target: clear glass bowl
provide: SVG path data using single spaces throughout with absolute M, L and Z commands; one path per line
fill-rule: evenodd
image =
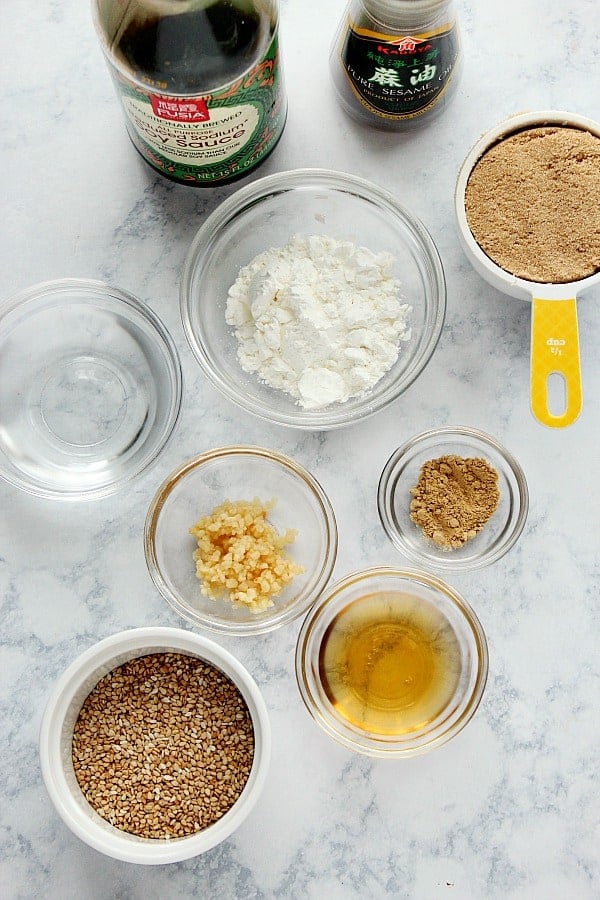
M 112 635 L 90 647 L 71 663 L 52 688 L 41 722 L 39 745 L 42 774 L 50 798 L 65 824 L 83 841 L 98 851 L 117 860 L 146 865 L 160 865 L 188 859 L 209 850 L 230 836 L 241 824 L 254 806 L 265 784 L 270 760 L 271 736 L 267 709 L 258 687 L 252 677 L 234 656 L 211 640 L 183 629 L 160 627 L 149 627 L 129 630 Z M 254 757 L 248 781 L 235 803 L 221 818 L 201 831 L 181 838 L 159 839 L 144 838 L 116 828 L 98 814 L 87 801 L 76 779 L 72 758 L 73 730 L 84 701 L 99 681 L 112 670 L 137 657 L 163 652 L 180 653 L 198 658 L 216 667 L 235 683 L 249 710 L 254 732 Z
M 267 632 L 288 623 L 306 612 L 330 580 L 337 556 L 337 525 L 332 507 L 322 488 L 309 472 L 284 455 L 260 447 L 232 446 L 209 451 L 185 463 L 170 475 L 159 488 L 149 508 L 146 519 L 144 540 L 147 565 L 155 585 L 173 609 L 188 621 L 217 632 L 241 635 Z M 296 540 L 285 548 L 293 560 L 303 566 L 304 572 L 296 576 L 273 601 L 273 606 L 258 613 L 234 604 L 228 599 L 212 599 L 202 594 L 193 556 L 197 543 L 188 528 L 225 501 L 250 500 L 256 498 L 265 503 L 276 500 L 267 518 L 280 534 L 291 528 L 297 531 Z
M 2 303 L 0 312 L 0 475 L 21 489 L 46 498 L 84 500 L 107 496 L 147 468 L 163 449 L 179 418 L 182 394 L 181 368 L 174 342 L 155 313 L 131 294 L 95 280 L 66 279 L 38 284 Z
M 275 174 L 259 179 L 228 197 L 203 223 L 192 242 L 185 265 L 181 286 L 181 309 L 184 328 L 190 347 L 205 374 L 222 393 L 243 408 L 263 418 L 290 427 L 325 430 L 352 423 L 383 408 L 400 395 L 415 381 L 430 359 L 437 344 L 445 318 L 446 292 L 442 265 L 433 240 L 422 224 L 398 203 L 392 195 L 365 180 L 347 174 L 317 169 L 303 169 Z M 325 235 L 366 247 L 375 252 L 386 251 L 395 256 L 394 276 L 401 281 L 403 295 L 411 306 L 412 339 L 403 343 L 397 362 L 367 395 L 315 410 L 303 409 L 291 396 L 263 384 L 255 375 L 244 372 L 237 358 L 237 338 L 225 319 L 228 289 L 235 281 L 241 268 L 266 249 L 285 245 L 293 235 Z
M 487 642 L 480 622 L 468 603 L 452 588 L 434 576 L 423 572 L 385 567 L 376 567 L 353 573 L 332 585 L 325 591 L 306 617 L 299 634 L 296 651 L 296 676 L 301 696 L 309 712 L 328 735 L 353 751 L 380 758 L 407 758 L 441 746 L 461 731 L 474 715 L 484 692 L 488 670 Z M 449 685 L 440 704 L 430 705 L 428 714 L 419 719 L 419 700 L 414 699 L 414 709 L 409 706 L 399 709 L 397 699 L 408 682 L 426 668 L 426 646 L 415 645 L 412 640 L 409 617 L 413 613 L 437 624 L 432 639 L 435 644 L 444 632 L 453 646 L 448 669 L 452 671 L 452 681 L 446 673 L 444 682 Z M 369 643 L 363 646 L 362 664 L 350 655 L 347 666 L 341 660 L 335 677 L 343 686 L 338 697 L 333 697 L 327 681 L 327 659 L 325 649 L 336 620 L 369 601 L 376 597 L 378 613 L 362 620 Z M 394 696 L 378 694 L 377 679 L 385 675 L 385 687 L 395 684 L 391 674 L 403 665 L 402 654 L 411 655 L 412 674 L 402 676 L 401 690 Z M 344 714 L 344 691 L 349 691 L 351 697 L 364 696 L 365 685 L 370 693 L 372 706 L 362 719 Z M 394 704 L 395 727 L 386 731 L 371 724 L 382 711 L 389 716 L 390 704 Z M 385 630 L 385 621 L 395 621 L 392 632 Z M 352 629 L 346 618 L 345 634 L 352 636 Z M 381 602 L 385 607 L 385 615 L 380 614 Z
M 378 488 L 378 511 L 385 532 L 399 551 L 413 562 L 446 571 L 464 571 L 481 568 L 498 560 L 513 546 L 521 534 L 527 518 L 529 501 L 525 476 L 517 460 L 492 437 L 473 428 L 448 426 L 417 435 L 393 453 L 383 469 Z M 477 535 L 456 549 L 448 549 L 435 543 L 410 518 L 411 489 L 418 483 L 422 464 L 445 455 L 482 458 L 498 472 L 499 503 L 495 511 Z

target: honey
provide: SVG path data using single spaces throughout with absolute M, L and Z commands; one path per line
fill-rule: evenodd
M 409 593 L 394 591 L 368 594 L 352 602 L 337 615 L 328 627 L 321 644 L 319 655 L 319 676 L 328 699 L 340 716 L 353 726 L 375 734 L 400 736 L 425 729 L 448 709 L 459 685 L 462 668 L 461 648 L 452 625 L 444 615 L 426 600 Z

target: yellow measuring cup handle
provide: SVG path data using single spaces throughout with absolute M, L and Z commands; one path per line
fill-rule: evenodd
M 552 427 L 564 427 L 574 422 L 582 409 L 582 393 L 576 299 L 542 299 L 533 297 L 531 332 L 531 409 L 537 420 L 543 424 Z M 548 378 L 555 373 L 564 378 L 565 402 L 564 410 L 559 414 L 551 413 L 548 404 Z

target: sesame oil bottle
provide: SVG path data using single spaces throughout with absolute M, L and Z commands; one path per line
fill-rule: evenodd
M 444 111 L 456 91 L 462 60 L 460 39 L 453 0 L 350 0 L 334 40 L 330 58 L 331 75 L 340 103 L 347 113 L 363 124 L 389 130 L 406 131 L 428 123 Z

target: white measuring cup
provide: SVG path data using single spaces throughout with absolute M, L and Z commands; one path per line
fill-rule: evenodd
M 465 191 L 470 174 L 476 163 L 490 147 L 513 133 L 531 128 L 557 125 L 579 128 L 600 137 L 600 124 L 580 115 L 554 110 L 518 114 L 501 123 L 484 134 L 473 147 L 462 164 L 457 180 L 455 195 L 455 207 L 461 244 L 474 269 L 491 285 L 507 295 L 532 302 L 530 370 L 530 400 L 532 413 L 538 421 L 547 426 L 559 428 L 572 424 L 580 413 L 582 406 L 582 393 L 576 299 L 580 293 L 600 282 L 600 271 L 580 280 L 558 284 L 535 282 L 517 278 L 492 261 L 475 240 L 468 223 L 465 208 Z M 555 412 L 550 409 L 550 389 L 552 376 L 561 379 L 564 390 L 563 411 Z

